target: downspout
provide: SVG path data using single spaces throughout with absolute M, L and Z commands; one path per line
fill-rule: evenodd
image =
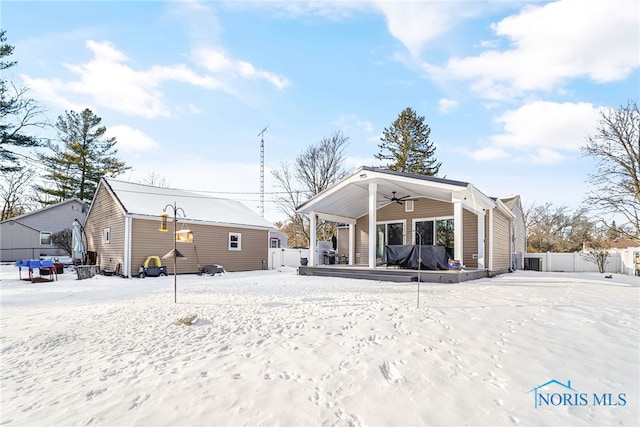
M 494 208 L 491 208 L 487 211 L 489 212 L 488 237 L 489 244 L 488 265 L 489 271 L 491 275 L 494 269 L 493 260 L 494 262 Z
M 124 238 L 125 236 L 124 245 L 124 264 L 123 268 L 125 277 L 131 278 L 131 245 L 132 237 L 131 239 L 132 226 L 131 228 L 132 221 L 131 217 L 125 216 L 125 223 Z
M 515 232 L 514 221 L 512 218 L 509 222 L 510 226 L 509 227 L 510 233 L 509 237 L 510 243 L 509 242 L 510 254 L 510 260 L 509 271 L 511 272 L 515 271 L 514 261 L 515 259 L 514 254 L 515 256 Z

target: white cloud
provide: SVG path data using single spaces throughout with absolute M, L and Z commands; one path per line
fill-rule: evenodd
M 439 111 L 445 114 L 448 113 L 459 106 L 458 102 L 454 100 L 443 98 L 438 101 Z
M 501 125 L 503 132 L 488 137 L 488 144 L 480 150 L 470 153 L 471 157 L 480 161 L 484 161 L 517 156 L 531 162 L 548 164 L 561 162 L 564 158 L 563 152 L 568 153 L 577 151 L 585 144 L 587 136 L 594 134 L 599 118 L 599 110 L 588 103 L 557 103 L 542 101 L 536 101 L 524 105 L 518 109 L 506 112 L 495 119 L 496 124 Z
M 533 163 L 538 164 L 542 164 L 546 165 L 557 164 L 561 163 L 566 157 L 556 150 L 551 149 L 546 147 L 540 147 L 535 153 L 531 155 L 530 159 Z
M 194 61 L 209 71 L 229 75 L 235 77 L 241 77 L 254 80 L 263 80 L 268 82 L 279 89 L 283 89 L 289 85 L 289 81 L 284 77 L 268 71 L 258 69 L 252 64 L 246 61 L 233 59 L 214 49 L 201 47 L 193 50 L 192 54 Z
M 586 136 L 593 133 L 598 120 L 598 110 L 588 103 L 558 103 L 543 101 L 537 101 L 524 105 L 516 110 L 509 111 L 496 118 L 495 122 L 502 125 L 503 133 L 490 137 L 491 144 L 500 147 L 519 149 L 529 149 L 537 147 L 575 151 L 584 145 Z
M 115 137 L 117 141 L 116 148 L 128 152 L 143 152 L 152 150 L 158 148 L 159 145 L 150 137 L 141 131 L 125 125 L 118 125 L 114 126 L 107 127 L 107 137 Z
M 502 99 L 532 91 L 542 90 L 546 91 L 557 90 L 568 79 L 586 77 L 596 82 L 610 82 L 626 78 L 640 63 L 638 52 L 640 48 L 640 15 L 638 11 L 639 4 L 637 0 L 612 2 L 602 1 L 563 0 L 538 6 L 528 6 L 517 15 L 510 16 L 491 26 L 498 36 L 510 41 L 510 50 L 487 50 L 476 56 L 451 59 L 443 70 L 424 63 L 424 70 L 437 76 L 471 80 L 473 90 L 490 99 Z
M 413 56 L 418 57 L 422 49 L 427 42 L 446 32 L 457 15 L 455 10 L 460 8 L 453 2 L 402 2 L 376 1 L 375 4 L 386 17 L 389 32 L 396 38 L 401 41 Z
M 332 123 L 336 126 L 340 128 L 344 131 L 348 131 L 354 128 L 358 128 L 362 130 L 367 133 L 370 133 L 374 131 L 374 125 L 370 121 L 366 120 L 359 119 L 354 113 L 349 115 L 343 115 L 339 117 Z
M 504 149 L 496 147 L 488 146 L 475 151 L 468 153 L 470 157 L 478 161 L 490 161 L 505 158 L 510 156 Z
M 287 79 L 270 72 L 257 69 L 249 62 L 232 60 L 219 53 L 209 50 L 196 51 L 198 60 L 212 74 L 199 74 L 184 64 L 170 65 L 155 65 L 147 69 L 135 69 L 125 64 L 130 60 L 109 41 L 97 42 L 89 39 L 85 44 L 93 53 L 93 58 L 85 64 L 65 64 L 66 68 L 78 76 L 77 80 L 66 82 L 56 79 L 36 79 L 26 75 L 22 77 L 25 82 L 41 99 L 61 106 L 66 109 L 83 108 L 87 105 L 98 105 L 128 114 L 150 118 L 170 116 L 171 111 L 160 85 L 166 82 L 180 82 L 197 87 L 212 90 L 221 90 L 234 95 L 234 89 L 223 80 L 229 70 L 235 77 L 266 81 L 281 89 L 289 84 Z M 218 78 L 215 73 L 223 74 Z

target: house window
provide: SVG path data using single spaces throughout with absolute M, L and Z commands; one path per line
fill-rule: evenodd
M 454 222 L 453 218 L 435 218 L 437 219 L 419 220 L 415 220 L 414 227 L 415 232 L 414 241 L 415 244 L 434 245 L 444 246 L 448 248 L 454 248 Z
M 43 245 L 50 245 L 51 243 L 51 237 L 52 233 L 50 232 L 40 232 L 40 244 Z
M 406 201 L 405 202 L 405 212 L 413 212 L 414 210 L 414 201 L 412 200 L 408 200 Z
M 109 228 L 105 228 L 103 231 L 103 242 L 106 243 L 110 243 L 111 231 L 110 226 Z
M 240 251 L 241 249 L 241 233 L 237 233 L 231 232 L 229 234 L 229 244 L 228 249 L 231 251 Z
M 279 246 L 279 239 L 275 238 L 272 238 L 270 241 L 270 248 L 278 248 Z

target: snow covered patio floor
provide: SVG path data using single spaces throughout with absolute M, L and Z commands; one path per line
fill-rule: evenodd
M 173 277 L 133 279 L 100 276 L 77 282 L 73 273 L 60 274 L 58 282 L 32 284 L 18 279 L 17 267 L 0 266 L 0 426 L 78 425 L 121 426 L 188 426 L 447 425 L 638 425 L 640 394 L 640 278 L 616 275 L 606 280 L 604 275 L 522 272 L 457 284 L 420 284 L 420 306 L 417 309 L 417 283 L 395 283 L 325 277 L 297 276 L 294 269 L 233 273 L 211 277 L 178 276 L 178 304 L 173 303 Z M 199 319 L 191 327 L 177 323 L 177 319 L 196 313 Z M 551 398 L 548 405 L 537 394 Z M 558 382 L 533 390 L 554 379 Z

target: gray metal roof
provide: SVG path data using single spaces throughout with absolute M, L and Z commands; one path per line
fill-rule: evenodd
M 149 216 L 158 217 L 167 205 L 175 205 L 183 210 L 187 221 L 199 221 L 224 225 L 234 225 L 273 229 L 275 226 L 247 207 L 239 201 L 215 197 L 205 194 L 187 190 L 159 187 L 106 178 L 101 181 L 107 185 L 120 203 L 125 213 L 134 216 Z M 166 212 L 173 218 L 173 209 L 167 208 Z

